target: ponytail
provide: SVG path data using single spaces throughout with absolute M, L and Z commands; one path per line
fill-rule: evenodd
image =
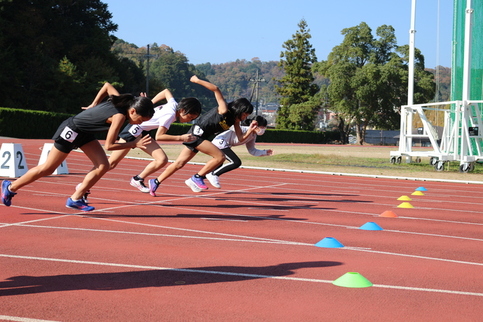
M 240 119 L 241 115 L 244 113 L 251 114 L 253 111 L 253 105 L 245 98 L 240 98 L 232 102 L 228 103 L 228 107 L 234 114 L 236 119 Z
M 116 108 L 118 108 L 122 109 L 126 111 L 130 108 L 132 103 L 135 98 L 135 96 L 131 94 L 122 94 L 118 95 L 110 95 L 108 101 L 112 102 Z
M 147 117 L 151 118 L 154 114 L 154 106 L 150 99 L 146 97 L 137 96 L 137 97 L 131 94 L 122 94 L 118 96 L 114 95 L 110 96 L 109 101 L 113 103 L 116 108 L 123 109 L 126 113 L 130 108 L 134 108 L 136 111 L 136 113 L 143 117 Z
M 263 116 L 259 115 L 254 116 L 256 117 L 247 118 L 244 122 L 243 120 L 242 125 L 247 126 L 248 126 L 253 122 L 251 121 L 255 121 L 258 123 L 258 127 L 266 127 L 268 123 L 266 119 Z
M 177 110 L 180 111 L 182 110 L 185 114 L 200 115 L 202 110 L 201 104 L 198 99 L 191 97 L 189 98 L 184 98 L 180 101 L 178 105 Z

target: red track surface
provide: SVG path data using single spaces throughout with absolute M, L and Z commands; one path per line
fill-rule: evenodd
M 130 176 L 139 173 L 147 161 L 126 159 L 93 188 L 90 202 L 97 210 L 90 213 L 75 212 L 63 205 L 90 167 L 90 163 L 83 153 L 72 152 L 67 161 L 70 174 L 43 178 L 19 191 L 10 208 L 0 205 L 0 320 L 18 318 L 60 321 L 480 321 L 483 301 L 483 212 L 481 203 L 483 185 L 398 180 L 240 169 L 222 177 L 222 190 L 212 188 L 202 193 L 193 193 L 183 182 L 201 166 L 188 165 L 159 187 L 157 198 L 140 193 L 129 185 Z M 373 283 L 373 287 L 355 288 L 334 286 L 331 282 L 349 272 L 357 272 Z M 44 140 L 7 140 L 0 141 L 22 143 L 29 168 L 37 164 Z M 325 237 L 335 237 L 345 248 L 325 248 L 313 246 Z M 358 229 L 367 222 L 375 222 L 384 229 L 376 231 Z M 412 209 L 398 207 L 402 195 L 410 196 Z M 420 185 L 428 189 L 424 196 L 411 196 Z M 386 210 L 396 212 L 397 218 L 379 217 Z

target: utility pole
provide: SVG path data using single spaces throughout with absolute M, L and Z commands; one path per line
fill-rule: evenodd
M 146 66 L 145 64 L 146 72 L 146 88 L 145 91 L 147 96 L 149 92 L 149 80 L 150 76 L 149 72 L 150 68 L 150 58 L 154 57 L 155 58 L 156 58 L 160 55 L 151 55 L 150 52 L 150 46 L 148 43 L 147 48 L 147 53 L 143 54 L 139 52 L 127 52 L 122 54 L 124 55 L 137 56 L 140 64 L 144 63 L 144 59 L 146 59 Z
M 147 48 L 147 52 L 146 56 L 147 60 L 146 69 L 146 96 L 150 95 L 149 94 L 149 65 L 150 51 L 150 46 L 148 43 Z
M 152 57 L 157 57 L 157 55 L 150 55 L 150 46 L 148 43 L 147 48 L 147 53 L 145 56 L 147 60 L 146 65 L 146 94 L 148 97 L 149 89 L 149 77 L 150 59 Z
M 259 77 L 259 70 L 257 69 L 255 78 L 250 79 L 251 82 L 254 82 L 254 86 L 252 92 L 252 96 L 250 100 L 252 100 L 252 98 L 255 91 L 256 102 L 255 111 L 255 115 L 258 115 L 259 105 L 259 83 L 261 82 L 265 82 L 265 79 Z

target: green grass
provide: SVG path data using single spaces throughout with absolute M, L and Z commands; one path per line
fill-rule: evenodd
M 390 153 L 398 149 L 396 147 L 374 146 L 300 145 L 295 144 L 287 145 L 271 145 L 267 143 L 256 144 L 258 149 L 274 149 L 274 155 L 267 157 L 255 157 L 250 155 L 245 146 L 237 146 L 232 148 L 242 161 L 244 167 L 254 167 L 272 169 L 302 170 L 335 173 L 345 173 L 381 176 L 388 176 L 450 180 L 459 180 L 469 182 L 483 182 L 483 164 L 476 164 L 474 170 L 468 173 L 459 173 L 459 162 L 446 162 L 443 171 L 436 171 L 429 161 L 429 157 L 423 157 L 421 163 L 406 163 L 404 159 L 400 164 L 390 164 Z M 183 148 L 182 144 L 163 144 L 162 148 L 171 160 L 175 159 Z M 211 158 L 203 153 L 198 153 L 191 162 L 204 163 Z M 130 152 L 130 156 L 149 157 L 145 153 L 136 148 Z M 428 151 L 428 148 L 414 148 L 419 152 Z
M 322 170 L 326 167 L 340 168 L 340 172 L 344 172 L 348 168 L 370 169 L 391 170 L 399 172 L 402 176 L 403 173 L 425 173 L 430 172 L 459 173 L 459 162 L 446 162 L 443 171 L 436 171 L 433 165 L 429 164 L 429 159 L 419 163 L 414 162 L 410 163 L 393 164 L 389 162 L 389 158 L 358 157 L 350 156 L 345 156 L 330 154 L 309 154 L 285 153 L 274 155 L 268 158 L 255 157 L 248 155 L 243 156 L 243 162 L 246 163 L 256 162 L 257 164 L 276 165 L 281 168 L 287 168 L 294 169 L 298 168 L 309 169 L 318 169 Z M 472 174 L 483 174 L 483 166 L 480 164 L 476 164 Z

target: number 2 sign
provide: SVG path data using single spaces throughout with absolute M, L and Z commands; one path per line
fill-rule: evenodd
M 17 143 L 3 143 L 0 150 L 0 177 L 7 177 L 16 178 L 21 176 L 27 172 L 28 168 L 22 147 L 22 145 Z

